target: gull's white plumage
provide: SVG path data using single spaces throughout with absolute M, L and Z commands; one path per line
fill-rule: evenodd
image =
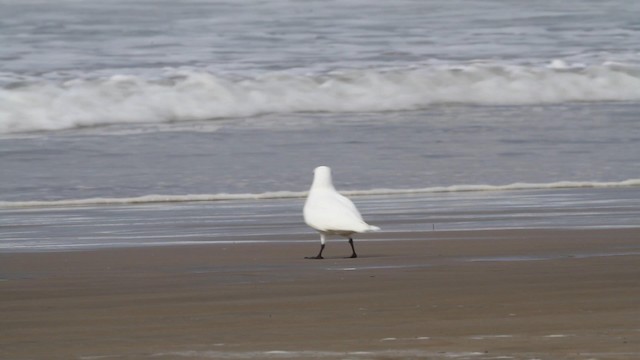
M 379 228 L 368 224 L 363 220 L 361 215 L 351 200 L 338 193 L 332 183 L 331 168 L 324 166 L 319 166 L 314 171 L 314 179 L 304 206 L 303 213 L 306 224 L 320 232 L 321 242 L 321 249 L 319 254 L 315 258 L 321 259 L 326 240 L 326 235 L 339 235 L 348 237 L 353 251 L 352 257 L 357 257 L 353 245 L 352 234 L 379 230 Z

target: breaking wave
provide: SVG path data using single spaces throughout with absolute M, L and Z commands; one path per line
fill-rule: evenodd
M 0 201 L 0 208 L 42 207 L 59 206 L 86 206 L 142 204 L 180 202 L 219 201 L 230 201 L 305 198 L 308 192 L 304 191 L 278 191 L 261 193 L 229 194 L 224 193 L 216 194 L 174 195 L 147 195 L 138 197 L 122 198 L 98 198 L 40 201 Z M 354 190 L 340 191 L 343 195 L 352 196 L 373 196 L 441 193 L 496 191 L 534 190 L 569 188 L 612 188 L 635 187 L 640 186 L 640 179 L 629 179 L 624 181 L 614 182 L 570 181 L 563 181 L 547 183 L 515 183 L 504 185 L 458 185 L 408 189 L 388 189 Z
M 0 89 L 0 133 L 56 130 L 124 123 L 158 123 L 245 117 L 271 113 L 323 112 L 367 112 L 412 110 L 426 108 L 434 104 L 469 104 L 492 105 L 545 104 L 571 102 L 640 101 L 640 66 L 627 64 L 609 63 L 598 65 L 570 65 L 556 59 L 547 66 L 508 65 L 487 63 L 474 63 L 453 66 L 433 65 L 391 70 L 373 69 L 336 71 L 322 74 L 299 74 L 283 72 L 248 77 L 234 76 L 221 76 L 196 69 L 166 69 L 162 75 L 154 78 L 132 75 L 121 75 L 59 79 L 54 77 L 20 78 L 4 74 L 3 85 Z

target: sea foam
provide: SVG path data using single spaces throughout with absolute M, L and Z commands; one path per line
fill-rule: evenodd
M 476 62 L 460 65 L 423 65 L 399 69 L 360 69 L 307 74 L 283 72 L 246 76 L 223 76 L 198 69 L 166 69 L 162 76 L 118 75 L 96 77 L 76 75 L 66 79 L 48 76 L 29 78 L 5 75 L 0 93 L 0 133 L 56 130 L 123 123 L 158 123 L 245 117 L 268 113 L 397 111 L 423 109 L 435 104 L 469 104 L 504 105 L 615 101 L 640 101 L 640 66 L 615 63 L 573 66 L 557 59 L 548 66 L 531 66 Z
M 225 193 L 213 194 L 167 195 L 146 195 L 137 197 L 121 198 L 98 198 L 34 201 L 0 201 L 0 208 L 38 207 L 61 206 L 86 206 L 142 204 L 180 202 L 217 201 L 232 201 L 303 198 L 307 196 L 308 191 L 273 191 L 275 192 L 229 194 Z M 365 190 L 352 190 L 340 191 L 343 195 L 352 196 L 373 196 L 396 195 L 426 194 L 430 193 L 500 191 L 531 190 L 557 189 L 564 188 L 613 188 L 640 187 L 640 179 L 629 179 L 624 181 L 614 182 L 576 181 L 564 181 L 545 183 L 515 183 L 504 185 L 459 185 L 406 189 L 391 189 L 385 188 Z

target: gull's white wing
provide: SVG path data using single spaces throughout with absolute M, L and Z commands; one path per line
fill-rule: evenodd
M 304 207 L 304 214 L 305 222 L 310 226 L 320 231 L 349 232 L 361 232 L 369 230 L 371 227 L 363 221 L 362 217 L 356 207 L 349 199 L 334 191 L 327 190 L 311 191 Z

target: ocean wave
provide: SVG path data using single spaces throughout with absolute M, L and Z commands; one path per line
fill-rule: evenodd
M 206 201 L 234 201 L 305 198 L 309 192 L 303 191 L 274 191 L 276 192 L 230 194 L 226 193 L 212 194 L 170 195 L 146 195 L 137 197 L 121 198 L 97 198 L 39 201 L 0 201 L 0 208 L 13 208 L 67 206 L 131 205 L 137 204 L 199 202 Z M 640 179 L 629 179 L 624 181 L 612 182 L 580 181 L 562 181 L 546 183 L 515 183 L 504 185 L 457 185 L 407 189 L 393 189 L 385 188 L 365 190 L 351 190 L 341 191 L 342 194 L 349 196 L 375 196 L 441 193 L 500 191 L 535 190 L 571 188 L 613 188 L 636 187 L 640 186 Z
M 395 111 L 422 109 L 435 104 L 477 104 L 498 105 L 541 104 L 571 102 L 626 101 L 640 101 L 640 67 L 636 65 L 613 63 L 594 65 L 568 64 L 561 60 L 555 60 L 546 66 L 527 66 L 476 62 L 459 65 L 424 65 L 400 69 L 371 69 L 336 71 L 321 74 L 273 73 L 257 76 L 221 76 L 197 69 L 166 69 L 162 75 L 154 78 L 132 75 L 125 75 L 64 79 L 46 77 L 23 79 L 6 83 L 0 89 L 0 133 L 56 130 L 124 123 L 157 123 L 247 117 L 270 113 L 325 112 L 362 112 Z

